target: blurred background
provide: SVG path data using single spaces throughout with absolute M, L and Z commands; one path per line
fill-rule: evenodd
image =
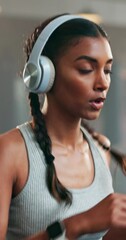
M 8 0 L 0 0 L 0 134 L 30 119 L 30 111 L 27 99 L 27 93 L 24 87 L 23 82 L 20 76 L 20 72 L 22 71 L 25 61 L 25 57 L 23 52 L 23 48 L 25 40 L 35 27 L 37 25 L 46 18 L 56 14 L 65 13 L 77 13 L 90 14 L 91 18 L 93 16 L 94 20 L 101 24 L 107 32 L 109 36 L 114 57 L 112 80 L 111 86 L 106 104 L 99 120 L 90 123 L 96 130 L 101 132 L 110 138 L 113 146 L 117 148 L 117 149 L 126 153 L 126 0 L 84 0 Z

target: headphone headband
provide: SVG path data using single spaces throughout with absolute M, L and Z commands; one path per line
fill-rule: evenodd
M 79 18 L 79 19 L 81 18 L 82 20 L 82 17 L 75 15 L 62 15 L 64 16 L 60 16 L 50 22 L 42 31 L 37 39 L 35 44 L 30 55 L 29 61 L 31 62 L 31 57 L 32 59 L 32 61 L 36 62 L 40 56 L 44 48 L 46 43 L 51 35 L 59 26 L 68 21 L 74 19 Z

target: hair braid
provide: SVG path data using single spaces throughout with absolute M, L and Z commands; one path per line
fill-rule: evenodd
M 111 154 L 114 158 L 117 163 L 118 163 L 122 170 L 125 175 L 126 175 L 126 155 L 125 155 L 121 153 L 115 149 L 111 148 L 113 149 L 110 149 Z
M 95 139 L 97 141 L 100 146 L 102 146 L 103 149 L 110 152 L 110 153 L 114 158 L 114 160 L 118 163 L 122 170 L 125 175 L 126 175 L 126 155 L 125 155 L 121 153 L 115 149 L 111 148 L 109 144 L 108 145 L 106 144 L 102 141 L 101 142 L 100 134 L 96 132 L 83 120 L 82 121 L 82 126 L 90 133 L 94 140 Z
M 37 141 L 38 142 L 41 149 L 44 152 L 46 164 L 47 164 L 47 168 L 46 181 L 48 189 L 51 195 L 60 202 L 65 200 L 66 204 L 71 204 L 72 200 L 72 197 L 70 193 L 60 182 L 57 177 L 55 167 L 53 162 L 54 158 L 54 157 L 51 152 L 52 152 L 52 147 L 51 140 L 47 132 L 44 116 L 41 111 L 40 109 L 40 105 L 38 95 L 34 93 L 29 93 L 29 97 L 31 109 L 31 113 L 33 118 L 33 128 Z

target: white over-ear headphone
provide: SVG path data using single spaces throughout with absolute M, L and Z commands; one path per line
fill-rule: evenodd
M 67 21 L 78 18 L 82 18 L 82 17 L 75 15 L 64 15 L 59 17 L 58 17 L 50 22 L 42 31 L 37 40 L 33 48 L 28 61 L 25 65 L 23 73 L 23 79 L 27 89 L 31 92 L 38 93 L 44 93 L 48 92 L 51 88 L 53 84 L 55 76 L 55 69 L 53 64 L 51 60 L 45 56 L 41 55 L 45 45 L 51 35 L 59 26 Z

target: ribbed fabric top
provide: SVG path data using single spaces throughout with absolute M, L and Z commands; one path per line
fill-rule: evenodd
M 89 209 L 95 205 L 111 193 L 113 192 L 112 182 L 110 173 L 108 167 L 106 163 L 100 154 L 92 138 L 85 129 L 82 129 L 91 149 L 95 170 L 95 176 L 93 181 L 91 185 L 85 188 L 77 189 L 69 189 L 73 196 L 73 201 L 71 206 L 65 206 L 65 204 L 59 204 L 50 194 L 47 188 L 46 183 L 46 169 L 45 158 L 43 153 L 36 141 L 34 133 L 29 123 L 24 124 L 19 126 L 18 127 L 24 139 L 27 151 L 28 158 L 29 164 L 29 175 L 26 184 L 21 192 L 14 198 L 11 201 L 9 216 L 8 230 L 7 235 L 7 240 L 19 240 L 36 233 L 45 230 L 48 225 L 57 220 L 61 220 L 68 217 L 78 213 L 83 212 Z M 87 234 L 77 239 L 86 240 L 101 240 L 105 232 L 98 233 L 92 234 Z

